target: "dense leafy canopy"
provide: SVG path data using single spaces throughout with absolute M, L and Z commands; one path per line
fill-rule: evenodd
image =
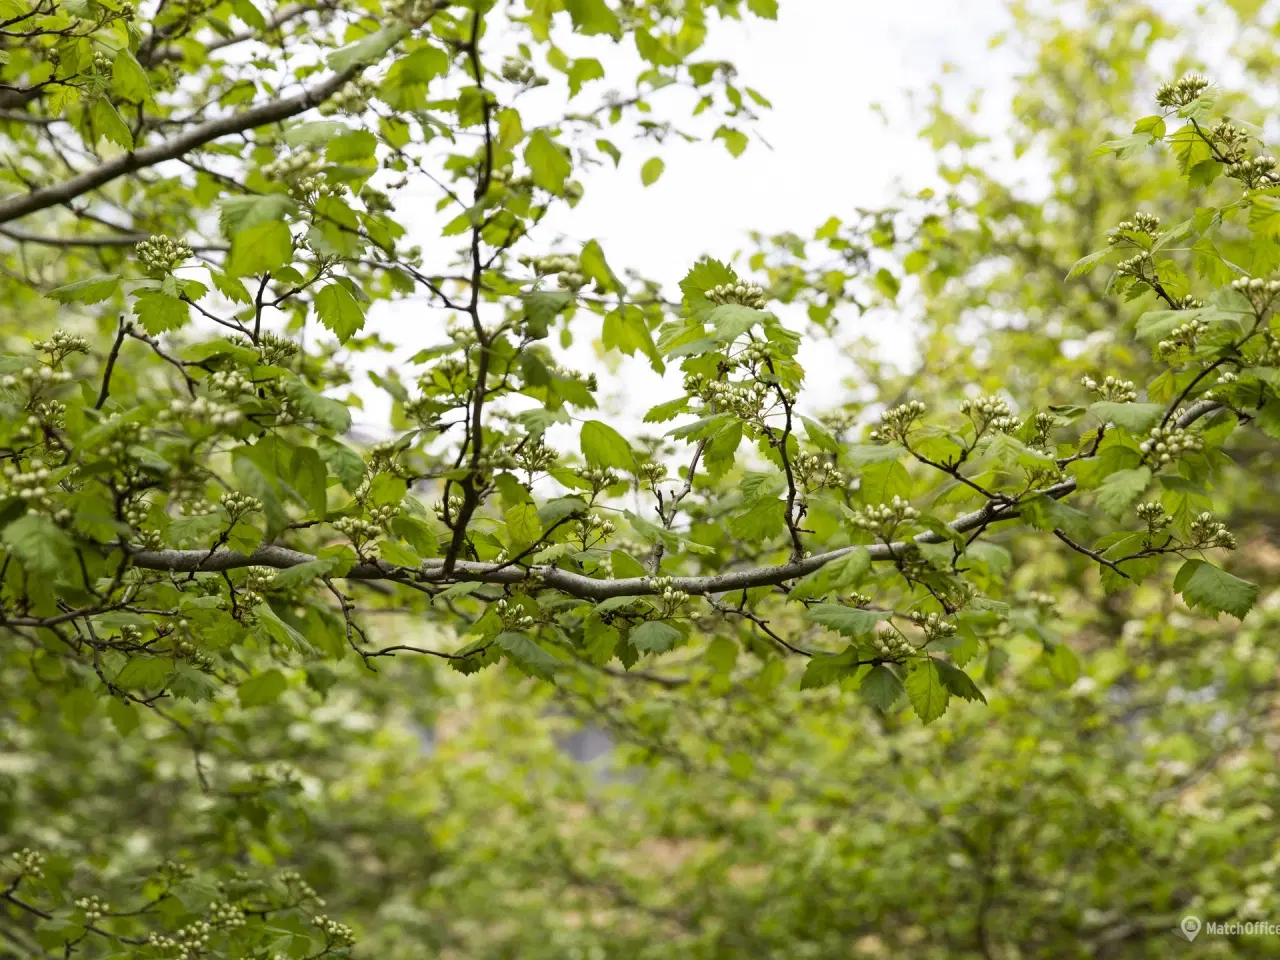
M 1046 184 L 1030 197 L 991 174 L 980 136 L 938 102 L 927 128 L 948 188 L 799 235 L 759 236 L 742 264 L 699 260 L 674 293 L 612 262 L 600 242 L 549 246 L 545 220 L 583 197 L 585 171 L 636 151 L 642 183 L 658 181 L 667 162 L 639 141 L 698 136 L 740 155 L 765 96 L 698 52 L 722 19 L 777 16 L 773 0 L 332 1 L 262 10 L 251 0 L 146 4 L 10 0 L 1 6 L 0 284 L 9 314 L 0 366 L 0 853 L 0 956 L 294 957 L 917 956 L 1167 956 L 1183 913 L 1219 919 L 1277 916 L 1274 614 L 1261 595 L 1274 576 L 1274 441 L 1280 437 L 1280 172 L 1265 150 L 1249 85 L 1276 65 L 1269 50 L 1242 49 L 1242 89 L 1149 69 L 1153 46 L 1182 36 L 1140 3 L 1082 3 L 1082 23 L 1018 11 L 1016 36 L 1037 63 L 1017 92 L 1014 144 L 1047 157 Z M 918 318 L 920 366 L 906 375 L 866 356 L 857 400 L 809 388 L 799 357 L 803 337 L 825 338 L 869 308 Z M 387 301 L 442 317 L 440 343 L 370 380 L 390 399 L 390 422 L 375 441 L 359 430 L 361 362 L 391 346 L 365 326 Z M 650 366 L 669 388 L 634 435 L 600 412 L 611 385 L 567 360 L 576 338 Z M 430 190 L 455 262 L 440 264 L 410 245 L 406 199 Z M 558 745 L 585 725 L 609 735 L 612 777 L 571 761 Z M 629 93 L 602 93 L 620 43 L 644 64 Z M 552 74 L 567 93 L 549 120 L 523 107 Z M 668 87 L 695 90 L 693 117 L 658 120 Z M 1266 955 L 1261 939 L 1213 940 L 1219 955 Z

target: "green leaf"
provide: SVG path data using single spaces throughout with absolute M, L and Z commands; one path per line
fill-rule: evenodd
M 1123 470 L 1109 475 L 1096 491 L 1097 504 L 1109 515 L 1116 519 L 1124 514 L 1136 499 L 1143 493 L 1151 479 L 1151 472 L 1146 466 L 1133 469 Z
M 1079 676 L 1080 670 L 1079 660 L 1069 646 L 1060 643 L 1054 646 L 1048 657 L 1048 667 L 1051 675 L 1060 683 L 1067 687 L 1075 683 Z
M 659 157 L 653 157 L 648 160 L 642 165 L 641 172 L 641 178 L 643 186 L 649 186 L 658 180 L 661 176 L 665 169 L 665 162 Z
M 588 464 L 593 467 L 604 468 L 615 468 L 630 471 L 635 469 L 634 455 L 627 441 L 614 429 L 601 421 L 591 420 L 583 424 L 580 437 L 581 451 Z
M 70 535 L 45 515 L 33 512 L 22 515 L 5 526 L 0 539 L 8 550 L 21 562 L 24 569 L 32 575 L 51 577 L 63 571 L 69 571 L 74 563 L 74 542 Z
M 97 135 L 117 144 L 131 151 L 134 145 L 132 133 L 114 105 L 105 97 L 99 97 L 93 104 L 89 112 Z
M 823 625 L 845 636 L 852 637 L 864 636 L 871 633 L 879 622 L 884 619 L 884 613 L 832 603 L 825 603 L 810 607 L 807 612 L 808 619 Z
M 835 654 L 816 654 L 808 660 L 800 682 L 800 689 L 804 690 L 816 688 L 837 683 L 846 678 L 855 675 L 859 669 L 858 653 L 855 646 L 849 646 L 842 652 Z
M 514 632 L 503 632 L 497 636 L 495 643 L 519 669 L 527 675 L 549 680 L 560 667 L 560 661 L 528 637 Z
M 270 669 L 254 676 L 240 684 L 237 690 L 238 698 L 241 706 L 246 708 L 271 704 L 287 689 L 287 682 L 283 673 L 277 669 Z
M 362 457 L 349 447 L 334 439 L 327 437 L 320 437 L 317 442 L 317 449 L 330 472 L 337 476 L 343 487 L 349 492 L 353 492 L 359 487 L 366 473 L 366 465 Z M 336 417 L 333 422 L 338 423 Z
M 123 47 L 115 51 L 112 69 L 112 90 L 120 97 L 128 101 L 143 102 L 150 96 L 150 85 L 145 71 L 130 51 Z
M 1022 516 L 1036 529 L 1051 531 L 1058 527 L 1074 539 L 1085 539 L 1091 536 L 1091 528 L 1088 516 L 1082 512 L 1061 502 L 1041 494 L 1019 502 L 1019 509 Z
M 574 298 L 572 294 L 566 291 L 539 291 L 524 296 L 524 316 L 530 333 L 536 340 L 547 337 L 550 325 L 558 314 L 573 302 Z
M 620 21 L 604 0 L 564 0 L 564 9 L 569 12 L 575 31 L 584 35 L 606 34 L 617 38 L 621 36 L 622 29 Z
M 1111 252 L 1111 248 L 1096 251 L 1081 258 L 1074 264 L 1066 276 L 1067 281 L 1089 273 Z
M 1088 409 L 1099 421 L 1113 423 L 1135 435 L 1144 435 L 1158 422 L 1165 412 L 1163 405 L 1146 403 L 1120 403 L 1101 400 L 1090 405 Z
M 882 664 L 876 666 L 862 679 L 859 689 L 862 695 L 874 706 L 882 711 L 888 711 L 898 700 L 905 691 L 902 682 L 892 668 Z
M 317 316 L 323 326 L 335 334 L 340 342 L 344 343 L 353 335 L 365 326 L 365 314 L 361 305 L 343 283 L 335 282 L 324 286 L 315 296 L 315 308 Z
M 292 236 L 287 224 L 280 220 L 271 220 L 247 227 L 236 234 L 232 242 L 231 252 L 226 262 L 225 273 L 234 277 L 268 273 L 290 262 L 293 256 Z
M 905 686 L 909 700 L 916 714 L 923 723 L 928 724 L 945 713 L 950 695 L 948 689 L 942 680 L 937 661 L 930 656 L 912 662 L 908 670 Z
M 773 538 L 781 532 L 785 524 L 785 502 L 775 497 L 757 501 L 749 510 L 732 518 L 729 524 L 729 531 L 733 536 L 751 543 L 760 543 Z
M 344 71 L 357 64 L 377 62 L 408 33 L 408 27 L 402 23 L 396 23 L 368 35 L 329 54 L 326 62 L 333 71 Z
M 537 186 L 557 195 L 563 192 L 566 180 L 572 169 L 571 161 L 545 131 L 539 129 L 530 137 L 524 153 L 524 158 L 530 169 L 532 179 Z
M 1259 592 L 1258 585 L 1233 576 L 1210 562 L 1192 559 L 1186 562 L 1177 574 L 1174 585 L 1188 605 L 1199 608 L 1215 616 L 1222 611 L 1240 620 L 1244 618 L 1256 602 Z
M 162 688 L 173 670 L 174 664 L 169 658 L 157 657 L 134 657 L 128 661 L 112 681 L 115 685 L 128 690 L 152 690 Z
M 541 535 L 543 527 L 535 504 L 529 502 L 514 505 L 505 512 L 504 518 L 508 539 L 508 544 L 512 551 L 518 551 L 537 540 Z
M 747 7 L 755 15 L 764 19 L 776 20 L 778 16 L 778 0 L 747 0 Z
M 345 404 L 317 393 L 299 379 L 288 379 L 283 384 L 285 395 L 301 414 L 335 433 L 345 433 L 351 426 L 350 412 Z M 321 445 L 319 449 L 321 457 L 327 461 L 335 454 L 335 447 L 328 445 Z M 365 469 L 361 459 L 360 468 L 362 474 Z M 341 479 L 343 474 L 335 469 Z
M 297 587 L 309 582 L 314 579 L 324 577 L 340 566 L 340 560 L 336 557 L 323 557 L 308 561 L 277 571 L 272 582 L 272 589 L 282 590 Z
M 180 328 L 188 322 L 190 317 L 189 303 L 156 289 L 144 289 L 137 292 L 135 299 L 133 311 L 149 334 L 156 335 Z
M 630 642 L 638 651 L 659 654 L 669 651 L 684 638 L 677 628 L 666 622 L 653 620 L 640 623 L 630 634 Z
M 943 683 L 951 694 L 966 700 L 986 703 L 985 697 L 968 674 L 963 670 L 948 662 L 933 657 L 936 668 Z
M 574 59 L 567 73 L 568 84 L 571 98 L 577 95 L 585 84 L 593 80 L 605 78 L 605 70 L 597 59 L 587 57 Z
M 713 135 L 713 139 L 721 140 L 730 154 L 735 157 L 739 156 L 748 148 L 749 138 L 746 134 L 732 127 L 721 125 Z
M 857 586 L 871 569 L 871 557 L 865 547 L 858 546 L 798 581 L 792 591 L 792 596 L 796 599 L 809 599 L 824 596 L 834 591 Z
M 47 292 L 45 296 L 60 303 L 66 304 L 74 302 L 93 304 L 106 300 L 114 294 L 119 287 L 120 279 L 119 275 L 98 275 L 89 278 L 57 287 Z
M 304 636 L 293 627 L 278 616 L 267 602 L 260 602 L 254 609 L 264 631 L 279 643 L 298 652 L 309 654 L 314 653 L 314 649 Z

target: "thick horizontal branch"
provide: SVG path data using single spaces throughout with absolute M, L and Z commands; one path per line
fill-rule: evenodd
M 598 601 L 616 597 L 653 595 L 659 591 L 650 578 L 597 579 L 547 566 L 525 568 L 489 563 L 457 561 L 446 577 L 442 560 L 430 560 L 418 568 L 400 567 L 379 561 L 356 564 L 345 576 L 352 580 L 393 580 L 444 584 L 462 581 L 502 584 L 520 583 L 533 575 L 545 585 L 583 599 Z M 875 561 L 888 561 L 901 556 L 911 545 L 941 543 L 947 538 L 929 530 L 906 542 L 844 547 L 784 564 L 706 576 L 673 578 L 672 586 L 691 595 L 715 595 L 758 587 L 776 585 L 810 574 L 857 549 L 866 549 Z M 254 565 L 287 568 L 317 559 L 311 555 L 279 546 L 265 546 L 248 556 L 231 551 L 177 550 L 144 551 L 133 554 L 132 563 L 139 568 L 179 572 L 220 571 Z M 960 534 L 1018 517 L 1017 505 L 992 500 L 982 508 L 957 518 L 948 527 Z M 1177 419 L 1182 428 L 1222 408 L 1214 401 L 1199 401 Z M 1069 479 L 1036 492 L 1059 500 L 1076 490 L 1076 480 Z
M 318 12 L 330 9 L 335 5 L 331 0 L 323 0 L 323 2 L 291 5 L 283 8 L 260 29 L 249 29 L 212 39 L 203 46 L 204 52 L 209 53 L 258 38 L 267 35 L 293 20 L 309 12 Z M 175 61 L 183 59 L 184 54 L 181 48 L 174 46 L 153 47 L 154 51 L 145 60 L 149 64 L 167 61 Z
M 63 248 L 84 247 L 96 248 L 133 246 L 150 238 L 150 234 L 139 232 L 110 235 L 82 235 L 56 236 L 37 234 L 12 227 L 0 227 L 0 235 L 18 242 Z M 192 244 L 191 249 L 196 252 L 226 252 L 230 248 L 225 244 Z
M 57 184 L 0 200 L 0 223 L 5 223 L 37 211 L 60 205 L 122 176 L 179 157 L 217 139 L 287 119 L 319 106 L 363 69 L 364 65 L 357 63 L 333 74 L 317 85 L 298 94 L 202 123 L 168 140 L 125 154 Z

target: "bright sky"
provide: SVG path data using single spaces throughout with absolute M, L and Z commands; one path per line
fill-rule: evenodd
M 591 238 L 600 240 L 613 268 L 633 267 L 675 289 L 675 284 L 700 255 L 727 259 L 746 246 L 748 230 L 810 232 L 830 216 L 851 217 L 855 207 L 892 203 L 898 182 L 915 189 L 929 182 L 934 163 L 929 148 L 915 138 L 920 116 L 907 108 L 906 91 L 924 92 L 937 79 L 960 100 L 977 85 L 989 90 L 995 103 L 1003 103 L 1015 64 L 1007 54 L 989 49 L 987 41 L 1008 20 L 1003 0 L 901 0 L 893 4 L 850 0 L 784 0 L 779 20 L 720 24 L 701 59 L 729 59 L 739 67 L 738 84 L 754 86 L 773 102 L 754 129 L 760 136 L 736 159 L 718 143 L 685 144 L 674 137 L 658 148 L 645 143 L 626 148 L 619 170 L 597 168 L 585 174 L 586 198 L 573 210 L 565 209 L 539 237 L 544 243 L 562 231 L 567 251 Z M 649 405 L 678 394 L 680 373 L 673 369 L 661 380 L 640 360 L 624 359 L 613 375 L 604 377 L 609 417 L 633 429 Z M 370 317 L 371 327 L 404 348 L 391 357 L 370 358 L 372 369 L 381 370 L 442 337 L 443 317 L 415 302 L 379 306 Z M 804 359 L 809 373 L 809 411 L 832 406 L 840 400 L 840 380 L 852 371 L 852 360 L 828 343 L 813 343 Z M 441 220 L 434 212 L 435 195 L 425 189 L 418 196 L 402 190 L 400 204 L 423 212 L 409 219 L 412 242 L 446 259 L 454 244 L 436 240 Z M 889 317 L 859 320 L 851 313 L 844 320 L 851 332 L 873 334 L 892 358 L 910 354 L 904 330 Z M 596 97 L 614 78 L 632 75 L 633 51 L 601 46 L 594 38 L 591 51 L 568 50 L 599 56 L 611 78 L 596 86 Z M 590 319 L 582 314 L 573 356 L 576 365 L 605 369 L 587 347 Z M 660 150 L 667 167 L 660 181 L 645 189 L 639 179 L 639 165 Z M 367 405 L 362 422 L 371 426 L 383 422 L 387 401 L 361 389 Z M 656 116 L 662 116 L 661 95 L 654 98 Z M 872 108 L 883 104 L 889 124 Z M 564 95 L 548 87 L 548 99 Z M 946 63 L 956 68 L 943 76 Z

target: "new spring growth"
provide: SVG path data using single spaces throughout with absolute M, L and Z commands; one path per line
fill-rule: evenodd
M 87 338 L 72 335 L 63 330 L 56 330 L 48 340 L 38 340 L 33 342 L 32 346 L 38 352 L 49 352 L 51 366 L 57 367 L 65 357 L 72 353 L 89 353 L 89 348 Z
M 826 458 L 817 454 L 801 452 L 796 457 L 792 465 L 792 471 L 797 483 L 806 489 L 814 490 L 826 487 L 841 487 L 845 482 L 845 478 L 839 469 Z
M 26 847 L 16 852 L 11 855 L 20 877 L 30 877 L 36 879 L 44 878 L 43 868 L 46 862 L 45 855 Z
M 1120 242 L 1130 240 L 1124 234 L 1128 233 L 1143 234 L 1153 239 L 1158 238 L 1160 222 L 1159 217 L 1139 212 L 1134 214 L 1132 220 L 1121 221 L 1107 237 L 1108 243 L 1113 245 Z
M 575 472 L 590 485 L 593 491 L 597 492 L 606 488 L 622 482 L 622 477 L 610 468 L 584 468 Z
M 591 513 L 579 518 L 575 522 L 577 536 L 585 548 L 591 544 L 605 541 L 616 532 L 616 526 L 612 521 L 602 518 L 598 514 Z
M 1248 143 L 1251 138 L 1246 130 L 1233 124 L 1229 121 L 1224 119 L 1216 124 L 1210 132 L 1210 136 L 1218 145 L 1219 152 L 1230 162 L 1236 162 L 1243 159 L 1243 155 Z
M 533 617 L 525 614 L 522 603 L 509 604 L 505 599 L 501 599 L 496 602 L 495 607 L 504 629 L 519 630 L 526 630 L 534 626 L 535 621 Z
M 217 371 L 210 375 L 208 382 L 210 390 L 232 399 L 253 393 L 253 384 L 242 372 L 234 370 L 228 371 Z
M 714 406 L 717 411 L 728 412 L 743 420 L 754 420 L 760 416 L 769 388 L 762 382 L 739 383 L 712 380 L 697 374 L 691 374 L 684 379 L 684 388 L 687 393 L 702 400 L 707 405 Z
M 1150 431 L 1149 438 L 1140 444 L 1140 451 L 1158 465 L 1167 465 L 1185 453 L 1202 450 L 1203 443 L 1200 437 L 1182 428 L 1174 426 L 1161 427 L 1157 426 Z
M 900 524 L 918 519 L 920 515 L 919 511 L 900 497 L 895 495 L 890 503 L 866 506 L 853 512 L 851 519 L 853 526 L 879 536 L 887 540 L 891 539 Z
M 870 431 L 871 442 L 882 444 L 894 441 L 904 442 L 910 429 L 924 414 L 926 410 L 925 403 L 918 401 L 911 401 L 907 403 L 882 412 L 880 428 Z
M 185 239 L 173 239 L 163 234 L 158 234 L 138 243 L 135 248 L 138 259 L 148 272 L 162 274 L 169 273 L 193 256 L 193 251 Z
M 1153 535 L 1159 533 L 1173 523 L 1173 517 L 1167 513 L 1163 505 L 1157 502 L 1146 502 L 1138 505 L 1135 510 L 1140 519 L 1147 525 L 1149 533 Z
M 657 461 L 649 461 L 640 465 L 639 470 L 639 475 L 643 481 L 652 487 L 661 482 L 667 477 L 667 468 L 665 464 Z
M 233 426 L 243 418 L 240 411 L 230 406 L 212 401 L 205 397 L 198 397 L 191 400 L 176 398 L 170 402 L 168 408 L 160 412 L 160 419 L 191 421 L 205 423 L 217 427 Z
M 530 475 L 543 472 L 551 468 L 559 458 L 559 453 L 554 449 L 546 445 L 543 437 L 539 435 L 514 451 L 513 456 L 518 467 Z M 615 478 L 614 483 L 618 482 Z
M 909 620 L 923 630 L 927 641 L 933 641 L 939 639 L 944 639 L 955 635 L 957 628 L 955 624 L 947 620 L 941 615 L 937 613 L 924 614 L 917 611 L 909 614 Z
M 1216 520 L 1210 512 L 1203 512 L 1193 519 L 1189 530 L 1191 545 L 1198 548 L 1221 548 L 1233 551 L 1237 546 L 1237 541 L 1224 524 Z
M 961 403 L 960 409 L 974 424 L 980 434 L 989 428 L 1001 432 L 1012 432 L 1020 428 L 1021 422 L 1018 418 L 1014 417 L 1008 404 L 1002 397 L 986 397 L 975 399 L 967 399 Z
M 1088 376 L 1084 376 L 1079 383 L 1088 391 L 1097 395 L 1105 401 L 1124 403 L 1132 402 L 1138 400 L 1138 394 L 1132 381 L 1120 380 L 1112 376 L 1107 376 L 1103 381 L 1099 382 Z
M 916 648 L 904 637 L 892 629 L 886 629 L 880 631 L 871 642 L 881 659 L 897 661 L 908 659 L 916 655 Z
M 257 346 L 261 364 L 281 366 L 299 353 L 299 345 L 286 337 L 268 331 L 261 334 Z
M 1144 277 L 1144 267 L 1150 260 L 1150 255 L 1144 252 L 1136 255 L 1133 257 L 1120 262 L 1116 266 L 1117 273 L 1122 276 L 1127 275 L 1142 278 Z
M 317 915 L 312 922 L 324 933 L 326 940 L 326 947 L 330 949 L 349 947 L 355 943 L 355 936 L 352 928 L 345 924 L 332 920 L 324 915 Z
M 673 587 L 673 578 L 664 576 L 651 579 L 651 583 L 663 605 L 663 617 L 671 617 L 678 608 L 688 601 L 689 596 L 686 592 L 678 590 Z
M 1174 355 L 1183 350 L 1194 351 L 1199 338 L 1209 327 L 1208 323 L 1199 319 L 1193 319 L 1173 329 L 1170 333 L 1169 338 L 1161 341 L 1157 345 L 1157 354 L 1163 357 Z
M 33 395 L 45 387 L 64 384 L 73 380 L 73 375 L 70 371 L 56 370 L 49 366 L 42 365 L 38 367 L 28 366 L 14 374 L 7 374 L 0 378 L 0 386 L 10 390 L 22 387 L 29 389 Z
M 551 255 L 539 257 L 525 255 L 518 258 L 520 263 L 532 267 L 538 276 L 557 275 L 558 286 L 575 291 L 583 286 L 587 281 L 578 258 L 570 255 Z
M 219 502 L 233 520 L 253 512 L 260 512 L 263 508 L 263 502 L 256 497 L 238 492 L 228 492 L 221 495 Z
M 1029 443 L 1031 447 L 1047 450 L 1051 444 L 1051 432 L 1060 422 L 1058 417 L 1048 412 L 1038 412 L 1031 421 L 1035 432 Z
M 1256 309 L 1260 309 L 1269 305 L 1280 293 L 1280 280 L 1267 280 L 1256 278 L 1238 278 L 1232 282 L 1232 288 L 1247 297 Z
M 1177 81 L 1163 84 L 1158 89 L 1156 95 L 1156 101 L 1159 106 L 1166 108 L 1181 107 L 1191 103 L 1198 98 L 1209 85 L 1209 80 L 1200 73 L 1191 73 L 1185 75 Z
M 1240 181 L 1246 194 L 1251 190 L 1270 187 L 1280 182 L 1280 174 L 1276 170 L 1276 159 L 1268 155 L 1263 155 L 1250 159 L 1245 159 L 1228 165 L 1225 170 L 1226 176 Z
M 110 905 L 96 896 L 89 896 L 74 900 L 74 906 L 83 913 L 85 921 L 90 924 L 97 923 L 105 915 L 110 912 Z
M 764 289 L 754 284 L 744 284 L 740 282 L 734 284 L 724 284 L 718 285 L 706 291 L 705 297 L 715 304 L 739 304 L 756 309 L 763 309 L 767 302 L 767 298 Z

